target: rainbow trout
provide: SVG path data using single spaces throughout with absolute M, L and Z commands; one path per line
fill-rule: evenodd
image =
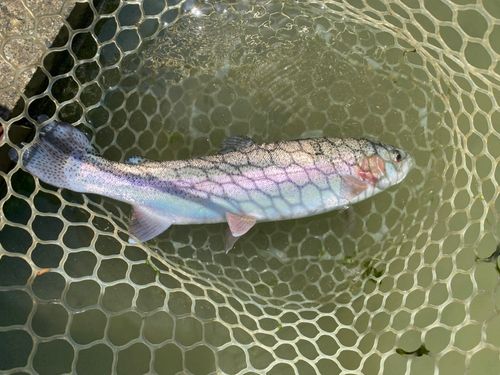
M 69 124 L 52 121 L 42 127 L 34 141 L 23 153 L 22 160 L 24 167 L 32 174 L 46 183 L 78 192 L 100 194 L 133 205 L 133 216 L 130 223 L 130 233 L 140 241 L 146 241 L 160 234 L 172 225 L 228 222 L 229 228 L 226 238 L 226 251 L 230 250 L 238 238 L 251 229 L 256 222 L 274 221 L 305 217 L 344 207 L 368 198 L 402 181 L 413 163 L 409 153 L 393 146 L 365 139 L 343 138 L 318 138 L 260 144 L 245 136 L 233 136 L 223 141 L 219 154 L 187 160 L 158 162 L 141 157 L 131 157 L 123 163 L 106 160 L 97 154 L 84 134 Z M 13 160 L 17 160 L 17 152 L 13 149 L 10 154 Z

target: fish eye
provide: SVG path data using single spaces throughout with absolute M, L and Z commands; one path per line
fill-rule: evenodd
M 394 160 L 399 163 L 400 162 L 402 161 L 402 156 L 400 152 L 396 151 L 395 153 L 394 151 Z

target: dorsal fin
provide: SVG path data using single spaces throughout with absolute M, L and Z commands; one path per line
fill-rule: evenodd
M 247 136 L 234 135 L 227 138 L 222 141 L 220 149 L 219 154 L 225 154 L 230 152 L 237 151 L 238 149 L 251 146 L 255 144 L 255 141 L 251 138 Z
M 132 156 L 128 158 L 125 161 L 126 164 L 138 165 L 150 162 L 154 162 L 154 161 L 142 156 Z

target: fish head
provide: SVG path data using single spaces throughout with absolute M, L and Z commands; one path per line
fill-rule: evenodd
M 375 148 L 375 154 L 362 161 L 360 169 L 362 174 L 363 169 L 369 171 L 375 178 L 374 185 L 380 189 L 385 189 L 401 182 L 407 175 L 412 165 L 412 159 L 409 153 L 404 150 L 394 146 L 378 142 L 374 144 Z

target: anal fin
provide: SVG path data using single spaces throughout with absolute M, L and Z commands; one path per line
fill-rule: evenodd
M 144 242 L 149 240 L 157 236 L 169 228 L 172 223 L 171 220 L 157 215 L 147 208 L 143 207 L 133 206 L 133 215 L 129 225 L 129 229 L 132 235 L 134 235 L 139 241 Z

